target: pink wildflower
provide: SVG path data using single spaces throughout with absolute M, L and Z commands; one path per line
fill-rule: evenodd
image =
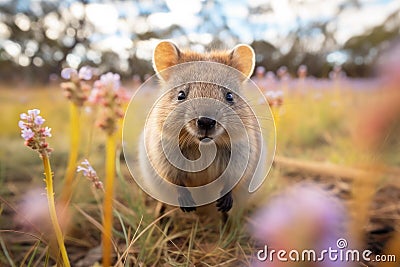
M 94 87 L 91 94 L 89 98 L 93 104 L 99 104 L 103 106 L 102 114 L 96 124 L 102 129 L 109 135 L 114 133 L 118 128 L 118 120 L 122 118 L 124 114 L 123 108 L 122 107 L 123 103 L 129 100 L 126 90 L 121 87 L 120 79 L 120 75 L 109 72 L 100 76 L 99 80 L 94 83 Z
M 66 68 L 62 70 L 61 74 L 62 78 L 63 78 L 69 81 L 61 83 L 61 88 L 64 89 L 65 95 L 71 101 L 78 106 L 82 106 L 87 99 L 88 99 L 88 95 L 91 87 L 88 83 L 94 76 L 95 70 L 88 66 L 84 66 L 78 71 L 71 68 Z
M 295 250 L 300 252 L 304 250 L 313 250 L 319 255 L 325 249 L 338 249 L 337 244 L 338 240 L 346 238 L 346 225 L 347 215 L 346 210 L 343 204 L 322 189 L 315 185 L 305 183 L 294 186 L 282 193 L 273 199 L 264 207 L 259 210 L 253 219 L 254 223 L 252 226 L 253 235 L 262 246 L 266 245 L 270 249 L 289 251 Z M 347 262 L 333 261 L 326 257 L 319 262 L 311 263 L 307 266 L 322 267 L 342 267 L 349 266 Z M 280 262 L 275 259 L 268 258 L 263 262 L 256 259 L 252 266 L 287 266 L 288 262 Z

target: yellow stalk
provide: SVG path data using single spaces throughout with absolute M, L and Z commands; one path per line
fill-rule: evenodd
M 63 203 L 68 203 L 71 199 L 73 188 L 73 181 L 75 177 L 79 150 L 80 140 L 80 123 L 79 119 L 80 115 L 80 110 L 78 106 L 72 102 L 70 102 L 70 151 L 67 169 L 66 170 L 63 190 L 61 199 Z
M 111 243 L 112 233 L 112 219 L 113 221 L 112 207 L 114 187 L 115 169 L 115 159 L 116 147 L 115 140 L 116 134 L 112 134 L 107 136 L 106 150 L 106 169 L 105 192 L 103 204 L 103 217 L 104 215 L 103 223 L 104 231 L 102 236 L 103 250 L 103 266 L 106 267 L 111 266 L 112 242 Z
M 54 197 L 53 180 L 51 168 L 48 155 L 42 155 L 42 157 L 45 173 L 45 178 L 47 195 L 50 217 L 53 226 L 57 241 L 61 254 L 63 262 L 65 267 L 69 267 L 70 265 L 66 249 L 64 244 L 64 240 L 63 236 L 58 220 L 56 212 Z
M 274 106 L 272 106 L 271 109 L 273 117 L 275 124 L 276 131 L 278 132 L 278 128 L 280 121 L 280 116 L 279 118 L 280 114 L 279 115 L 280 111 L 280 107 Z

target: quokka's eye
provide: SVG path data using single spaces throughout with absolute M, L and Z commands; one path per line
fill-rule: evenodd
M 234 100 L 233 95 L 231 92 L 230 92 L 226 93 L 226 94 L 225 98 L 228 102 L 233 103 Z
M 182 100 L 186 99 L 186 95 L 184 91 L 179 91 L 177 98 L 178 100 Z

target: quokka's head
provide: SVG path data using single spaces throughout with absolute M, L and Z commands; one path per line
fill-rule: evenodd
M 173 42 L 163 41 L 156 46 L 153 56 L 153 66 L 160 80 L 164 90 L 155 107 L 158 127 L 163 130 L 162 134 L 166 137 L 179 127 L 179 138 L 181 146 L 189 145 L 200 142 L 207 143 L 212 140 L 217 144 L 226 145 L 238 138 L 248 138 L 243 125 L 255 127 L 256 119 L 251 109 L 242 97 L 240 93 L 242 85 L 252 73 L 254 69 L 255 58 L 253 49 L 247 45 L 239 45 L 228 51 L 215 51 L 207 53 L 199 53 L 191 51 L 181 51 Z

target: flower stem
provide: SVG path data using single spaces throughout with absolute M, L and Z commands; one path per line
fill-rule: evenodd
M 67 203 L 70 201 L 73 189 L 73 181 L 75 177 L 76 171 L 76 166 L 78 158 L 79 149 L 80 141 L 80 123 L 79 119 L 80 115 L 80 110 L 78 106 L 72 102 L 70 102 L 70 151 L 67 169 L 66 168 L 65 179 L 61 200 L 63 203 Z
M 42 155 L 43 164 L 45 172 L 45 180 L 46 184 L 47 196 L 51 221 L 53 226 L 57 241 L 61 254 L 63 262 L 65 267 L 69 267 L 70 265 L 66 249 L 64 244 L 64 240 L 63 236 L 58 220 L 56 212 L 54 197 L 53 180 L 51 168 L 48 155 Z
M 272 108 L 271 106 L 271 109 L 273 117 L 275 124 L 276 131 L 278 131 L 278 129 L 280 122 L 280 107 L 273 106 Z
M 115 169 L 115 161 L 116 147 L 115 140 L 116 134 L 112 134 L 107 136 L 106 151 L 106 171 L 105 190 L 105 194 L 103 204 L 103 215 L 104 217 L 103 222 L 103 226 L 104 230 L 102 238 L 103 246 L 103 266 L 107 267 L 111 265 L 112 244 L 111 240 L 112 236 L 112 219 L 113 221 L 112 207 L 114 187 Z

